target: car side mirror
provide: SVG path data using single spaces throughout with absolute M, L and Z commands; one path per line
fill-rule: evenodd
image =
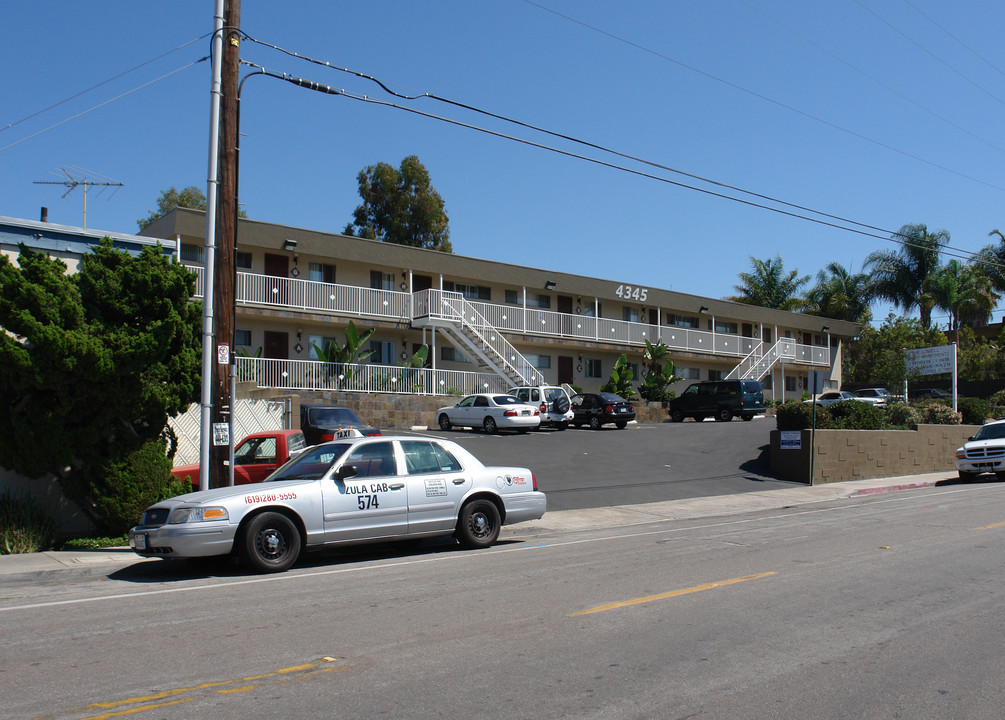
M 974 436 L 970 436 L 968 439 L 968 441 L 972 441 L 974 440 Z
M 335 479 L 339 481 L 343 481 L 357 476 L 358 472 L 355 465 L 343 465 L 336 473 Z

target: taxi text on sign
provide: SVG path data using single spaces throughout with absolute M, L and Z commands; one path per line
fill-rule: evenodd
M 905 351 L 905 364 L 907 373 L 921 376 L 953 372 L 956 354 L 956 344 L 944 346 L 924 348 Z

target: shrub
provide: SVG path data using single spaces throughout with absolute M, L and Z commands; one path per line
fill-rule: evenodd
M 128 535 L 123 535 L 118 537 L 88 537 L 68 539 L 62 544 L 61 549 L 66 550 L 95 549 L 110 547 L 117 547 L 128 546 Z
M 787 402 L 777 406 L 775 414 L 777 430 L 798 430 L 812 428 L 813 405 L 807 403 L 797 402 Z M 816 411 L 816 428 L 830 428 L 830 415 L 827 409 L 818 407 Z
M 924 401 L 918 405 L 918 410 L 920 417 L 920 422 L 928 424 L 936 424 L 957 425 L 962 424 L 962 414 L 952 410 L 952 408 L 938 401 Z
M 991 415 L 991 404 L 983 399 L 972 397 L 958 398 L 958 409 L 962 416 L 962 424 L 983 425 Z
M 917 425 L 921 421 L 921 417 L 915 408 L 908 404 L 903 402 L 889 404 L 885 412 L 888 424 L 897 427 L 912 427 Z
M 989 399 L 989 403 L 991 407 L 989 416 L 997 418 L 1005 417 L 1005 390 L 1001 390 L 991 395 Z
M 871 404 L 855 400 L 844 400 L 831 405 L 826 409 L 830 412 L 831 419 L 829 427 L 836 429 L 883 429 L 885 419 L 883 411 Z
M 154 440 L 146 443 L 132 453 L 106 463 L 100 470 L 101 484 L 92 484 L 92 495 L 96 509 L 100 513 L 104 530 L 113 536 L 121 535 L 138 522 L 146 508 L 161 500 L 191 491 L 191 483 L 187 480 L 183 483 L 171 476 L 172 463 L 166 454 L 165 440 Z
M 51 514 L 32 498 L 25 494 L 15 494 L 6 488 L 0 496 L 0 555 L 37 552 L 52 549 L 57 532 L 57 525 Z

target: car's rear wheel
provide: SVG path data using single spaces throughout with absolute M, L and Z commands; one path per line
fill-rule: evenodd
M 625 429 L 627 425 L 627 421 L 617 421 L 615 424 L 618 429 Z
M 567 429 L 569 425 L 570 424 L 566 421 L 562 421 L 555 424 L 555 426 L 556 430 L 563 431 Z
M 292 521 L 283 514 L 274 512 L 265 512 L 254 517 L 245 529 L 239 547 L 239 553 L 242 563 L 251 570 L 262 573 L 281 572 L 289 568 L 299 557 L 301 546 L 301 538 L 298 530 Z
M 452 424 L 448 416 L 444 413 L 438 417 L 438 422 L 440 429 L 444 431 L 448 431 L 452 429 Z
M 670 418 L 672 422 L 677 423 L 683 422 L 684 418 L 683 412 L 679 408 L 675 408 L 670 411 Z
M 597 416 L 592 416 L 589 420 L 589 427 L 594 430 L 600 430 L 602 425 L 600 418 Z
M 722 422 L 727 422 L 731 420 L 733 416 L 732 411 L 728 408 L 722 408 L 717 411 L 716 416 L 716 420 Z
M 528 432 L 528 428 L 524 427 L 522 427 L 517 429 L 518 434 L 525 434 Z
M 997 480 L 1001 481 L 1005 481 L 1005 473 L 1000 472 L 995 474 Z
M 497 424 L 493 417 L 487 416 L 484 420 L 483 427 L 486 433 L 493 434 L 497 432 Z
M 751 421 L 753 417 L 753 415 L 748 413 L 741 415 L 742 420 L 745 421 Z
M 455 535 L 460 544 L 468 548 L 485 548 L 493 544 L 498 537 L 501 525 L 499 510 L 493 502 L 483 499 L 476 499 L 466 504 L 461 510 Z

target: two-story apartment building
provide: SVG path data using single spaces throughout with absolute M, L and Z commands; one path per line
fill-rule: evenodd
M 809 370 L 824 370 L 830 387 L 841 386 L 841 344 L 859 331 L 857 324 L 636 285 L 619 279 L 602 279 L 243 219 L 238 230 L 235 325 L 240 374 L 264 385 L 304 390 L 333 385 L 347 390 L 448 393 L 496 390 L 530 382 L 567 383 L 593 391 L 606 382 L 613 364 L 622 353 L 639 369 L 646 340 L 667 344 L 678 375 L 686 379 L 675 388 L 679 391 L 690 381 L 737 377 L 761 380 L 767 397 L 782 399 L 801 395 Z M 140 236 L 160 238 L 176 246 L 179 259 L 199 273 L 198 295 L 203 291 L 205 213 L 178 208 L 146 228 Z M 373 352 L 363 367 L 341 370 L 319 369 L 317 350 L 333 338 L 341 343 L 350 320 L 360 330 L 375 329 L 368 343 Z M 429 362 L 420 376 L 387 369 L 402 364 L 424 343 L 430 348 Z

